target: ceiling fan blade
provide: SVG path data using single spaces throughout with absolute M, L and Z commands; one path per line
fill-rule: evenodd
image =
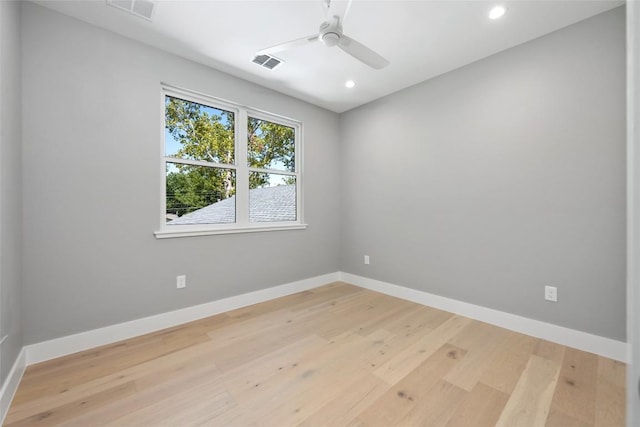
M 270 55 L 274 53 L 283 51 L 287 50 L 314 42 L 318 41 L 320 35 L 316 34 L 302 38 L 290 41 L 258 51 L 256 55 Z
M 338 43 L 338 45 L 342 50 L 369 66 L 375 69 L 381 69 L 389 65 L 389 61 L 384 58 L 369 48 L 353 39 L 345 35 L 342 35 Z

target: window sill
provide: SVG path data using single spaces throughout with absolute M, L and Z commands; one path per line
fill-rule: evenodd
M 185 237 L 191 237 L 212 235 L 227 234 L 249 233 L 258 232 L 278 231 L 291 230 L 299 230 L 306 229 L 308 225 L 306 224 L 293 224 L 289 225 L 269 225 L 253 226 L 229 228 L 203 229 L 188 229 L 176 230 L 166 229 L 153 232 L 157 239 L 161 239 Z

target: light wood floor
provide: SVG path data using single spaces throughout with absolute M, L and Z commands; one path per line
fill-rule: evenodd
M 193 323 L 28 367 L 5 421 L 8 426 L 225 426 L 495 426 L 624 426 L 625 364 L 513 332 L 473 320 L 337 282 L 314 290 L 222 314 Z

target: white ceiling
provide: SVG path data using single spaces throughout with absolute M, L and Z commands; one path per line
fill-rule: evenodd
M 511 47 L 517 45 L 623 4 L 623 0 L 585 1 L 580 0 L 558 1 L 526 0 L 470 1 L 448 0 L 440 1 L 354 0 L 343 25 L 345 34 L 370 47 L 390 61 L 390 65 L 382 70 L 374 70 L 362 64 L 337 48 L 330 48 L 318 43 L 275 54 L 286 62 L 273 70 L 267 70 L 251 62 L 255 52 L 279 43 L 317 33 L 319 25 L 326 18 L 322 0 L 300 0 L 292 1 L 256 0 L 215 1 L 211 0 L 158 0 L 151 22 L 106 5 L 105 0 L 89 1 L 36 1 L 38 4 L 223 71 L 336 112 L 342 112 Z M 503 18 L 493 21 L 488 19 L 488 11 L 496 4 L 506 5 L 508 11 Z M 332 0 L 332 10 L 343 14 L 347 1 Z M 356 88 L 348 89 L 343 85 L 349 78 L 356 82 Z

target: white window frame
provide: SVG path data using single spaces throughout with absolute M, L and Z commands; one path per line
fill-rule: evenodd
M 303 222 L 302 123 L 296 120 L 248 107 L 201 93 L 162 83 L 161 88 L 161 148 L 160 223 L 160 229 L 154 232 L 157 239 L 222 234 L 306 229 L 307 225 Z M 168 226 L 166 222 L 166 163 L 177 163 L 231 169 L 235 171 L 236 185 L 236 222 L 223 224 L 200 224 Z M 165 155 L 165 96 L 170 96 L 232 112 L 234 116 L 235 130 L 235 143 L 234 164 L 230 165 L 199 161 L 179 159 Z M 294 176 L 296 180 L 296 221 L 250 223 L 249 218 L 249 172 L 258 172 Z M 249 168 L 247 160 L 247 125 L 249 116 L 294 128 L 295 134 L 295 172 L 272 169 Z

